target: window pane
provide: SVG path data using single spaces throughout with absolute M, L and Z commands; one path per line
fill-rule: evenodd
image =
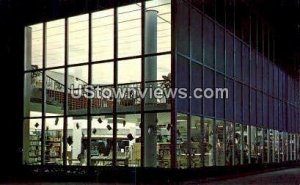
M 204 53 L 205 51 L 204 58 L 204 63 L 210 67 L 214 68 L 214 26 L 212 21 L 206 17 L 203 17 L 203 31 L 204 39 L 203 37 L 204 47 Z
M 141 60 L 139 59 L 133 59 L 131 60 L 119 61 L 118 64 L 118 83 L 121 84 L 128 83 L 141 82 Z
M 118 57 L 125 57 L 139 55 L 141 54 L 141 9 L 139 4 L 134 4 L 130 5 L 121 7 L 118 8 Z
M 148 10 L 156 10 L 157 12 L 157 29 L 156 27 L 157 34 L 156 39 L 157 37 L 157 52 L 161 52 L 170 51 L 171 49 L 171 7 L 170 0 L 154 0 L 150 1 L 146 1 L 146 17 L 148 14 L 147 15 Z M 156 40 L 152 37 L 150 37 L 150 40 Z M 146 54 L 150 52 L 144 51 L 146 52 Z M 146 39 L 147 35 L 145 35 Z M 147 21 L 147 16 L 146 19 Z M 149 33 L 152 34 L 154 33 Z
M 64 35 L 65 37 L 65 29 L 64 24 L 65 26 L 65 22 L 64 18 L 59 20 L 51 21 L 52 22 L 47 22 L 46 39 L 46 50 L 47 48 L 46 55 L 46 67 L 64 66 L 64 60 L 65 45 L 64 47 L 65 40 Z
M 216 146 L 216 165 L 219 166 L 225 166 L 225 125 L 224 121 L 218 120 L 220 121 L 216 121 L 216 139 L 217 137 Z
M 249 164 L 250 160 L 250 149 L 251 145 L 250 140 L 250 126 L 246 125 L 241 126 L 243 127 L 243 164 Z
M 113 9 L 108 9 L 110 10 L 105 10 L 93 13 L 92 16 L 92 41 L 93 61 L 98 61 L 102 60 L 111 59 L 114 57 L 114 49 L 113 45 L 114 41 L 114 20 L 113 13 L 114 13 Z
M 226 148 L 226 160 L 225 165 L 228 166 L 232 166 L 233 164 L 233 155 L 234 139 L 234 126 L 232 122 L 226 122 L 226 146 L 225 144 Z
M 140 114 L 129 114 L 123 115 L 119 114 L 117 117 L 117 152 L 116 150 L 117 156 L 117 166 L 122 166 L 137 167 L 141 165 L 141 131 L 140 124 L 141 118 Z
M 201 117 L 196 116 L 192 116 L 191 119 L 191 138 L 190 136 L 191 144 L 191 167 L 194 168 L 198 168 L 203 166 L 203 164 L 201 160 L 201 149 L 202 145 L 201 132 Z
M 62 115 L 64 112 L 64 108 L 65 96 L 64 91 L 65 93 L 64 87 L 65 89 L 65 80 L 64 82 L 65 77 L 65 73 L 64 68 L 60 68 L 60 69 L 51 70 L 47 70 L 46 73 L 45 81 L 46 95 L 46 115 L 53 115 L 57 116 L 58 115 Z
M 234 156 L 235 158 L 234 165 L 241 165 L 242 156 L 243 146 L 243 141 L 242 143 L 243 136 L 243 132 L 242 125 L 238 123 L 236 123 L 235 126 L 235 137 L 234 135 L 235 141 L 234 152 L 235 152 Z
M 63 118 L 61 117 L 58 117 L 54 118 L 46 118 L 45 121 L 45 144 L 44 148 L 45 152 L 44 154 L 45 158 L 45 164 L 49 164 L 62 165 L 63 163 Z
M 25 57 L 24 55 L 25 59 L 25 70 L 36 69 L 44 68 L 43 67 L 43 24 L 36 24 L 25 28 Z
M 96 96 L 92 99 L 91 112 L 95 114 L 96 113 L 110 113 L 112 112 L 113 104 L 113 97 L 110 93 L 113 87 L 114 79 L 113 81 L 114 75 L 114 65 L 113 61 L 108 63 L 104 63 L 96 64 L 92 65 L 92 84 L 97 92 Z
M 204 141 L 203 139 L 204 154 L 204 165 L 207 166 L 213 166 L 214 164 L 214 153 L 213 155 L 214 148 L 213 150 L 214 144 L 214 133 L 215 133 L 213 128 L 214 128 L 213 124 L 213 119 L 206 119 L 205 117 L 204 122 L 203 131 Z
M 191 40 L 193 41 L 191 44 L 191 50 L 192 58 L 196 60 L 201 63 L 202 63 L 202 43 L 202 15 L 195 9 L 191 9 L 191 24 L 190 22 L 191 28 Z
M 24 82 L 24 117 L 38 117 L 42 116 L 42 105 L 43 101 L 42 97 L 43 89 L 42 91 L 43 83 L 43 72 L 41 71 L 35 71 L 37 72 L 25 73 Z
M 87 164 L 87 117 L 83 116 L 84 117 L 68 117 L 67 134 L 67 165 L 80 166 L 86 166 Z
M 188 146 L 190 141 L 188 140 L 187 133 L 189 128 L 188 127 L 187 115 L 178 113 L 177 116 L 177 127 L 176 125 L 177 131 L 176 133 L 177 137 L 177 150 L 176 154 L 177 154 L 176 158 L 177 162 L 177 167 L 180 168 L 187 168 L 189 165 L 189 153 Z
M 144 139 L 144 161 L 145 167 L 153 167 L 166 168 L 170 168 L 171 164 L 171 155 L 170 151 L 171 147 L 171 130 L 170 113 L 145 113 L 144 118 L 144 130 L 145 134 Z
M 71 64 L 75 64 L 79 63 L 88 62 L 88 35 L 88 15 L 86 14 L 69 18 L 69 46 L 68 45 L 69 53 L 69 59 L 68 63 Z
M 40 165 L 41 163 L 41 150 L 42 148 L 41 137 L 42 119 L 25 119 L 23 125 L 23 163 L 29 165 Z
M 111 115 L 106 115 L 102 116 L 96 116 L 92 117 L 91 130 L 91 164 L 94 166 L 112 166 L 113 148 L 113 116 Z M 85 133 L 87 133 L 85 128 L 84 137 L 85 135 L 84 140 L 86 144 L 88 141 Z M 86 146 L 83 146 L 84 150 L 87 150 Z
M 177 7 L 176 14 L 176 25 L 180 25 L 181 26 L 176 26 L 176 32 L 177 48 L 178 52 L 179 52 L 185 55 L 189 56 L 190 49 L 189 44 L 189 40 L 187 36 L 189 35 L 189 27 L 187 19 L 188 19 L 189 15 L 189 11 L 186 3 L 182 2 L 184 3 L 179 3 L 181 4 L 175 7 Z
M 68 68 L 68 86 L 70 90 L 71 95 L 69 95 L 68 100 L 68 113 L 69 115 L 80 114 L 86 114 L 87 112 L 87 99 L 84 95 L 84 86 L 87 85 L 88 79 L 88 67 L 89 66 L 85 65 L 84 66 L 72 67 Z

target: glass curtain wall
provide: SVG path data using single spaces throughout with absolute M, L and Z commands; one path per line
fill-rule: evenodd
M 289 89 L 279 79 L 285 79 L 290 83 L 290 79 L 276 66 L 241 40 L 209 18 L 202 12 L 183 3 L 174 2 L 177 13 L 171 21 L 171 0 L 152 0 L 124 5 L 120 1 L 117 7 L 57 20 L 31 25 L 25 28 L 24 84 L 23 159 L 24 164 L 37 165 L 54 165 L 158 167 L 167 168 L 173 167 L 183 168 L 209 166 L 227 166 L 267 162 L 278 162 L 299 159 L 299 134 L 295 135 L 275 127 L 279 119 L 289 121 L 282 123 L 287 127 L 293 126 L 295 120 L 283 119 L 285 115 L 279 116 L 278 102 L 290 105 L 291 95 L 279 89 Z M 192 89 L 200 87 L 227 87 L 229 91 L 229 98 L 225 100 L 211 99 L 174 99 L 176 109 L 171 110 L 172 98 L 166 94 L 172 86 L 187 88 L 190 95 Z M 140 89 L 144 92 L 145 88 L 162 89 L 154 99 L 148 91 L 143 99 L 133 91 L 123 91 L 127 89 Z M 171 22 L 176 24 L 173 31 L 176 32 L 176 53 L 171 53 Z M 122 90 L 124 96 L 114 97 L 112 89 Z M 265 125 L 257 125 L 256 120 L 261 120 L 263 116 Z M 171 161 L 172 149 L 176 154 Z M 174 61 L 174 54 L 178 60 Z M 170 122 L 177 119 L 176 123 Z
M 137 91 L 124 91 L 130 88 L 143 90 L 148 86 L 160 87 L 165 90 L 169 89 L 171 84 L 171 0 L 153 0 L 127 5 L 117 5 L 117 7 L 66 18 L 28 26 L 25 29 L 24 110 L 24 132 L 23 145 L 24 151 L 23 160 L 24 164 L 112 166 L 133 166 L 170 167 L 170 155 L 161 155 L 164 148 L 170 152 L 170 106 L 171 102 L 164 92 L 157 98 L 151 98 L 149 93 L 143 100 L 136 93 Z M 152 149 L 155 155 L 150 163 L 144 161 L 147 151 L 144 146 L 148 146 L 149 143 L 153 144 Z M 112 89 L 117 88 L 124 92 L 124 96 L 115 98 Z M 146 135 L 149 130 L 151 136 Z M 164 158 L 158 161 L 159 156 Z

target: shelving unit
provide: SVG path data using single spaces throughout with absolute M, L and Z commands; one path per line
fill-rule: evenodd
M 28 163 L 32 165 L 39 164 L 41 163 L 41 143 L 40 136 L 38 132 L 33 132 L 35 133 L 31 133 L 29 137 L 30 142 L 29 144 Z
M 58 159 L 62 159 L 62 131 L 56 130 L 48 130 L 47 132 L 46 130 L 45 143 L 45 162 L 48 163 L 58 163 Z

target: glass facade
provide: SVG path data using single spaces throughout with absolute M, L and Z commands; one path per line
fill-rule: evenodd
M 145 1 L 52 21 L 31 25 L 25 28 L 24 109 L 23 163 L 27 165 L 114 166 L 174 168 L 199 168 L 205 166 L 225 166 L 244 165 L 254 163 L 273 163 L 300 159 L 300 145 L 299 108 L 296 103 L 299 99 L 296 93 L 299 87 L 296 81 L 287 75 L 267 58 L 200 11 L 187 5 L 184 1 L 157 0 Z M 185 88 L 189 97 L 196 88 L 228 88 L 228 98 L 219 98 L 215 96 L 211 98 L 190 98 L 170 97 L 162 90 L 159 97 L 151 98 L 146 88 L 161 88 L 165 90 L 177 88 Z M 144 97 L 135 96 L 129 92 L 123 97 L 115 97 L 109 90 L 120 90 L 128 88 L 139 89 L 145 93 Z M 96 89 L 103 95 L 90 97 L 87 87 Z

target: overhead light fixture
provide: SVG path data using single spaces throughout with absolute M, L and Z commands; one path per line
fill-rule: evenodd
M 107 129 L 110 130 L 112 130 L 112 127 L 109 125 L 107 125 Z
M 94 134 L 96 134 L 97 130 L 95 127 L 92 132 Z
M 56 117 L 55 122 L 55 126 L 57 126 L 59 121 L 59 119 L 60 118 Z
M 97 122 L 101 124 L 103 122 L 100 116 L 97 121 L 99 121 Z
M 34 125 L 36 128 L 40 125 L 39 124 L 37 121 L 36 124 Z
M 124 128 L 126 124 L 126 120 L 123 120 L 123 126 Z

